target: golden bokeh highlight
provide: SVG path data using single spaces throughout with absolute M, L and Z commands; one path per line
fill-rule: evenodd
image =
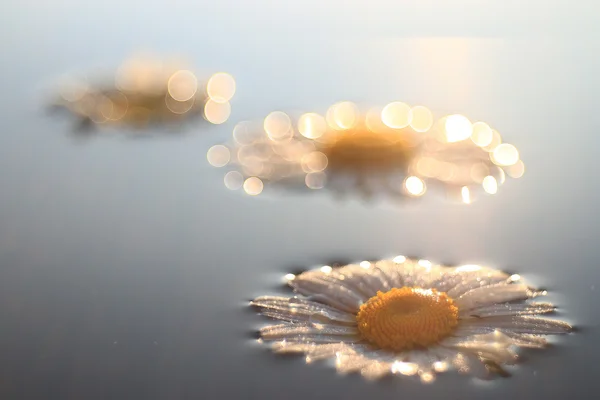
M 497 130 L 492 129 L 492 136 L 491 140 L 489 144 L 483 147 L 484 151 L 491 152 L 498 146 L 502 143 L 502 139 L 501 136 Z
M 471 194 L 469 189 L 467 186 L 463 186 L 461 189 L 461 196 L 463 203 L 468 204 L 472 203 L 471 202 Z
M 327 156 L 323 153 L 318 151 L 315 151 L 305 155 L 301 159 L 302 170 L 308 173 L 313 172 L 319 172 L 325 170 L 328 164 L 328 160 Z
M 244 181 L 243 186 L 244 191 L 249 195 L 255 196 L 260 194 L 263 190 L 264 185 L 261 179 L 257 177 L 249 177 Z
M 471 139 L 476 145 L 480 147 L 484 147 L 488 146 L 492 143 L 493 137 L 493 133 L 491 128 L 486 123 L 482 122 L 477 122 L 473 124 L 472 129 Z
M 211 76 L 208 81 L 206 86 L 207 94 L 209 98 L 216 102 L 226 102 L 230 101 L 233 97 L 236 91 L 236 83 L 234 79 L 230 74 L 224 72 L 220 72 Z
M 493 151 L 491 155 L 491 158 L 494 163 L 500 166 L 510 166 L 516 164 L 519 160 L 519 153 L 517 149 L 513 144 L 504 143 L 497 146 Z
M 446 139 L 449 142 L 458 142 L 467 139 L 471 136 L 473 129 L 472 125 L 468 118 L 462 115 L 457 114 L 453 115 L 450 115 L 445 118 L 445 122 L 444 127 Z
M 411 176 L 406 178 L 404 182 L 404 186 L 410 195 L 415 196 L 421 196 L 425 193 L 426 189 L 425 183 L 419 178 L 415 176 Z
M 525 167 L 524 163 L 520 160 L 518 162 L 510 166 L 506 169 L 506 173 L 512 178 L 518 179 L 519 178 L 523 176 L 525 171 Z
M 393 102 L 386 105 L 383 109 L 381 115 L 381 119 L 385 125 L 393 129 L 401 129 L 407 127 L 411 123 L 412 119 L 412 115 L 411 108 L 408 104 L 400 102 Z
M 298 121 L 298 130 L 301 135 L 309 139 L 315 139 L 319 138 L 324 135 L 327 129 L 327 123 L 324 117 L 316 113 L 306 113 L 301 116 Z
M 290 137 L 293 133 L 292 128 L 292 123 L 290 117 L 286 113 L 279 111 L 274 111 L 267 116 L 264 120 L 263 127 L 269 138 L 273 140 L 279 140 Z
M 231 105 L 227 102 L 223 103 L 219 102 L 209 99 L 206 103 L 204 107 L 204 116 L 206 120 L 214 124 L 221 124 L 227 121 L 231 113 Z
M 411 116 L 410 127 L 417 132 L 423 133 L 428 131 L 432 127 L 433 123 L 433 115 L 431 111 L 427 107 L 423 106 L 416 106 L 411 108 Z
M 496 194 L 498 190 L 498 185 L 497 181 L 493 176 L 489 175 L 484 178 L 482 182 L 483 189 L 484 189 L 486 193 L 491 194 Z
M 326 121 L 331 128 L 338 130 L 345 130 L 350 129 L 355 126 L 358 121 L 359 114 L 358 111 L 358 107 L 353 102 L 345 101 L 332 105 L 328 110 L 326 116 Z

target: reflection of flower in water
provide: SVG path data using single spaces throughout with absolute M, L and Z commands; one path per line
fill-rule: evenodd
M 229 102 L 235 92 L 235 81 L 228 73 L 216 73 L 202 84 L 193 72 L 183 68 L 178 64 L 169 63 L 146 57 L 138 57 L 127 61 L 118 69 L 113 82 L 95 85 L 83 80 L 68 79 L 60 89 L 60 97 L 56 105 L 62 106 L 88 124 L 144 126 L 150 123 L 169 123 L 180 122 L 192 116 L 203 115 L 206 120 L 214 124 L 220 124 L 228 120 L 231 110 Z
M 380 109 L 374 107 L 361 115 L 357 106 L 350 102 L 341 102 L 330 107 L 324 117 L 315 113 L 302 114 L 294 124 L 292 118 L 283 112 L 277 111 L 268 115 L 261 125 L 250 122 L 242 122 L 235 127 L 233 134 L 234 141 L 229 147 L 219 145 L 209 149 L 208 160 L 214 166 L 234 165 L 235 170 L 226 175 L 225 185 L 233 190 L 244 186 L 240 183 L 231 184 L 232 175 L 242 182 L 250 178 L 266 183 L 301 184 L 311 189 L 330 188 L 340 192 L 358 189 L 365 195 L 382 192 L 392 196 L 421 197 L 431 186 L 441 186 L 468 204 L 479 188 L 490 194 L 495 194 L 507 175 L 517 178 L 523 174 L 524 168 L 517 149 L 512 145 L 501 142 L 500 135 L 483 122 L 473 123 L 462 115 L 451 115 L 434 122 L 431 112 L 423 106 L 410 107 L 404 103 L 394 102 Z
M 393 259 L 334 268 L 326 266 L 297 275 L 288 274 L 285 278 L 298 295 L 290 297 L 261 296 L 251 302 L 263 315 L 283 322 L 261 328 L 259 341 L 269 341 L 277 353 L 304 353 L 308 362 L 333 357 L 337 370 L 343 373 L 356 371 L 369 378 L 378 378 L 388 374 L 419 375 L 423 382 L 433 382 L 436 373 L 453 369 L 483 378 L 492 373 L 505 374 L 503 366 L 517 362 L 517 348 L 544 348 L 547 343 L 543 335 L 568 333 L 573 328 L 565 322 L 537 316 L 554 311 L 555 307 L 548 303 L 527 302 L 530 298 L 546 294 L 527 287 L 518 275 L 510 276 L 501 271 L 474 265 L 447 267 L 433 264 L 426 260 L 412 260 L 399 256 Z

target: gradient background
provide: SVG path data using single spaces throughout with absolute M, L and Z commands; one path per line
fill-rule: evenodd
M 277 1 L 253 0 L 177 1 L 127 0 L 81 1 L 5 0 L 0 7 L 0 294 L 0 398 L 5 399 L 366 399 L 419 398 L 560 399 L 578 395 L 587 398 L 600 389 L 597 368 L 600 352 L 597 329 L 600 318 L 598 150 L 600 146 L 599 80 L 600 10 L 594 1 L 380 1 L 333 0 Z M 277 357 L 252 342 L 253 331 L 265 321 L 248 311 L 245 303 L 254 296 L 279 292 L 281 275 L 334 260 L 355 261 L 398 255 L 413 255 L 439 262 L 484 264 L 522 274 L 530 283 L 548 289 L 562 316 L 583 329 L 546 352 L 534 352 L 510 379 L 482 383 L 448 373 L 429 386 L 407 378 L 370 383 L 355 375 L 341 377 L 324 364 L 305 366 L 302 357 Z M 235 121 L 261 118 L 275 109 L 323 112 L 339 99 L 379 105 L 394 100 L 427 105 L 437 115 L 457 112 L 489 123 L 519 148 L 527 169 L 523 179 L 508 181 L 498 192 L 469 206 L 451 204 L 434 195 L 415 205 L 397 206 L 385 201 L 368 204 L 353 200 L 340 203 L 324 193 L 313 196 L 280 195 L 251 198 L 223 187 L 223 171 L 211 168 L 205 158 L 210 145 L 228 140 Z M 185 135 L 160 135 L 140 141 L 121 135 L 97 135 L 85 140 L 73 140 L 72 119 L 47 116 L 42 107 L 48 84 L 70 71 L 114 68 L 137 50 L 186 55 L 199 69 L 229 71 L 239 83 L 230 121 L 222 126 L 192 125 Z

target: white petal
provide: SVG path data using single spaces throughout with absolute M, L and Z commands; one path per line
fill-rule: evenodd
M 320 303 L 315 302 L 299 297 L 288 298 L 284 297 L 268 296 L 264 296 L 258 298 L 251 302 L 251 305 L 261 308 L 261 313 L 266 316 L 291 322 L 310 321 L 330 321 L 345 324 L 355 324 L 356 320 L 355 315 L 346 313 Z
M 461 320 L 460 327 L 481 327 L 497 329 L 516 333 L 535 334 L 564 334 L 569 332 L 573 329 L 567 322 L 540 317 L 518 316 L 501 316 L 495 317 L 465 319 Z
M 361 370 L 361 375 L 368 379 L 373 380 L 379 379 L 386 375 L 390 374 L 392 371 L 392 363 L 388 362 L 374 361 L 364 366 Z
M 349 336 L 353 337 L 358 335 L 358 331 L 356 327 L 332 325 L 305 323 L 285 323 L 283 324 L 267 326 L 260 329 L 260 335 L 265 340 L 278 340 L 301 337 L 301 336 L 312 337 L 320 335 L 325 336 L 337 336 L 339 341 L 344 339 L 344 337 Z
M 476 308 L 469 310 L 460 310 L 461 317 L 466 316 L 474 316 L 482 318 L 493 316 L 505 316 L 529 315 L 533 315 L 553 312 L 555 310 L 555 306 L 549 303 L 522 303 L 518 304 L 508 303 L 496 304 Z
M 317 301 L 330 305 L 344 311 L 355 313 L 359 307 L 368 297 L 357 291 L 348 288 L 344 281 L 319 271 L 309 271 L 299 275 L 289 283 L 296 291 L 303 295 L 310 296 Z
M 357 349 L 353 352 L 349 352 L 339 353 L 336 357 L 336 369 L 341 373 L 349 373 L 362 370 L 362 369 L 371 365 L 374 363 L 385 363 L 390 362 L 393 358 L 393 354 L 385 351 L 368 350 L 364 348 L 360 349 Z M 391 370 L 391 363 L 390 365 L 390 372 Z
M 446 292 L 451 298 L 457 298 L 462 295 L 471 290 L 485 286 L 493 285 L 501 282 L 505 282 L 510 276 L 504 272 L 480 266 L 469 266 L 469 268 L 461 267 L 443 268 L 443 276 L 431 285 L 438 290 Z
M 498 331 L 492 333 L 462 338 L 449 338 L 444 340 L 441 345 L 467 351 L 474 353 L 483 358 L 499 363 L 513 363 L 516 359 L 516 354 L 509 348 L 513 343 L 511 338 Z
M 496 285 L 481 287 L 469 291 L 457 298 L 455 298 L 455 303 L 459 310 L 465 311 L 493 304 L 526 299 L 533 296 L 533 292 L 525 285 L 515 284 L 496 284 Z

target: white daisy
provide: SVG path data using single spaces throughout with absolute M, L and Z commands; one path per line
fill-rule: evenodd
M 502 366 L 516 363 L 518 347 L 542 348 L 548 345 L 544 335 L 568 333 L 573 329 L 567 322 L 537 316 L 555 311 L 553 304 L 527 301 L 546 292 L 534 290 L 521 282 L 520 277 L 489 268 L 473 265 L 450 267 L 435 265 L 425 260 L 413 260 L 400 256 L 393 259 L 349 265 L 339 268 L 324 267 L 297 275 L 287 274 L 286 279 L 297 295 L 293 297 L 262 296 L 251 302 L 263 315 L 283 322 L 260 329 L 260 341 L 272 341 L 272 348 L 279 353 L 304 353 L 308 362 L 323 359 L 334 359 L 337 370 L 342 373 L 357 372 L 368 378 L 378 378 L 388 374 L 419 375 L 423 382 L 433 382 L 436 373 L 452 369 L 484 377 L 492 373 L 504 373 Z

